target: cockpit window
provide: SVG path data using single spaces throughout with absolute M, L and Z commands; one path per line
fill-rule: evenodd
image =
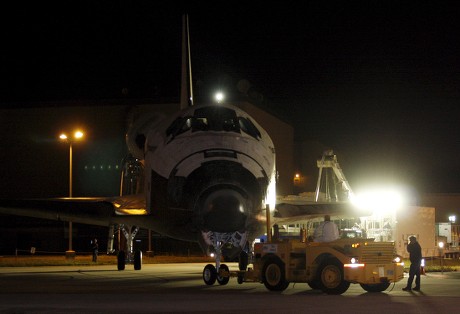
M 199 118 L 193 117 L 192 124 L 192 132 L 199 131 L 207 131 L 209 128 L 208 119 L 204 117 Z
M 192 129 L 193 132 L 198 131 L 215 131 L 240 132 L 240 128 L 236 114 L 234 110 L 228 108 L 215 106 L 217 107 L 206 107 L 200 108 L 196 110 L 193 118 Z
M 260 131 L 257 128 L 252 122 L 249 118 L 241 117 L 239 117 L 239 125 L 241 130 L 251 136 L 257 139 L 260 139 L 261 137 Z
M 212 107 L 205 107 L 196 109 L 193 116 L 179 117 L 173 121 L 166 131 L 166 135 L 173 137 L 169 140 L 172 140 L 179 135 L 190 130 L 193 132 L 219 131 L 240 133 L 242 131 L 256 139 L 261 139 L 261 133 L 249 118 L 242 117 L 238 117 L 234 110 L 226 107 L 210 106 Z
M 192 117 L 178 117 L 178 118 L 174 120 L 172 124 L 167 128 L 166 132 L 167 136 L 173 135 L 172 136 L 174 137 L 188 130 L 192 127 Z

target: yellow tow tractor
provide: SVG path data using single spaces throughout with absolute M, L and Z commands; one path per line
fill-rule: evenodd
M 369 292 L 381 292 L 387 289 L 391 284 L 402 280 L 404 276 L 403 271 L 404 264 L 396 254 L 393 242 L 375 242 L 371 239 L 357 239 L 345 238 L 330 242 L 307 242 L 305 238 L 277 240 L 269 238 L 266 243 L 256 243 L 254 246 L 252 267 L 235 272 L 230 272 L 225 264 L 222 264 L 217 275 L 220 285 L 228 282 L 229 278 L 234 276 L 238 277 L 238 283 L 249 282 L 262 282 L 266 288 L 272 291 L 284 291 L 290 283 L 306 283 L 313 289 L 319 289 L 328 294 L 341 294 L 347 291 L 351 284 L 360 284 L 363 289 Z M 204 272 L 203 277 L 206 283 L 206 277 Z
M 254 249 L 254 255 L 253 268 L 248 270 L 244 275 L 244 281 L 256 281 L 264 283 L 267 289 L 275 291 L 281 291 L 287 288 L 290 282 L 301 283 L 307 283 L 312 289 L 319 289 L 328 294 L 341 294 L 348 290 L 351 283 L 359 283 L 364 290 L 371 292 L 380 292 L 385 290 L 393 283 L 403 279 L 403 264 L 395 254 L 394 244 L 390 242 L 376 242 L 365 239 L 350 239 L 346 238 L 327 243 L 304 242 L 297 240 L 273 241 L 266 243 L 256 243 Z

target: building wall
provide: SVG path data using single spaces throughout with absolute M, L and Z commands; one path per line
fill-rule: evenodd
M 408 237 L 412 235 L 416 236 L 422 248 L 422 254 L 424 257 L 431 256 L 437 256 L 435 221 L 435 208 L 429 207 L 408 206 L 396 212 L 396 222 L 394 230 L 394 236 L 396 249 L 398 254 L 404 257 L 408 257 L 407 249 Z

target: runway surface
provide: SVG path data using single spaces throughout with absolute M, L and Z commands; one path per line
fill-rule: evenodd
M 235 277 L 225 286 L 214 285 L 210 286 L 205 285 L 202 279 L 202 271 L 205 264 L 154 264 L 144 265 L 141 271 L 135 271 L 128 265 L 126 271 L 117 271 L 114 265 L 92 266 L 0 267 L 0 313 L 7 313 L 199 313 L 233 313 L 237 312 L 258 313 L 297 313 L 301 312 L 318 313 L 451 313 L 458 312 L 460 292 L 459 286 L 460 273 L 432 273 L 422 277 L 422 292 L 405 292 L 400 289 L 406 285 L 406 279 L 390 286 L 384 293 L 367 293 L 358 285 L 351 285 L 350 289 L 342 295 L 328 295 L 316 290 L 312 290 L 305 284 L 292 284 L 284 291 L 280 293 L 268 291 L 261 283 L 248 283 L 238 284 Z M 237 264 L 228 264 L 231 270 L 237 270 Z

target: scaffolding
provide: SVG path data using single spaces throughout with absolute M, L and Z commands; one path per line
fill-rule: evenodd
M 337 160 L 337 156 L 333 152 L 333 150 L 326 150 L 323 154 L 321 159 L 317 161 L 317 164 L 319 171 L 315 195 L 315 201 L 339 202 L 340 201 L 349 201 L 353 194 L 352 190 Z

